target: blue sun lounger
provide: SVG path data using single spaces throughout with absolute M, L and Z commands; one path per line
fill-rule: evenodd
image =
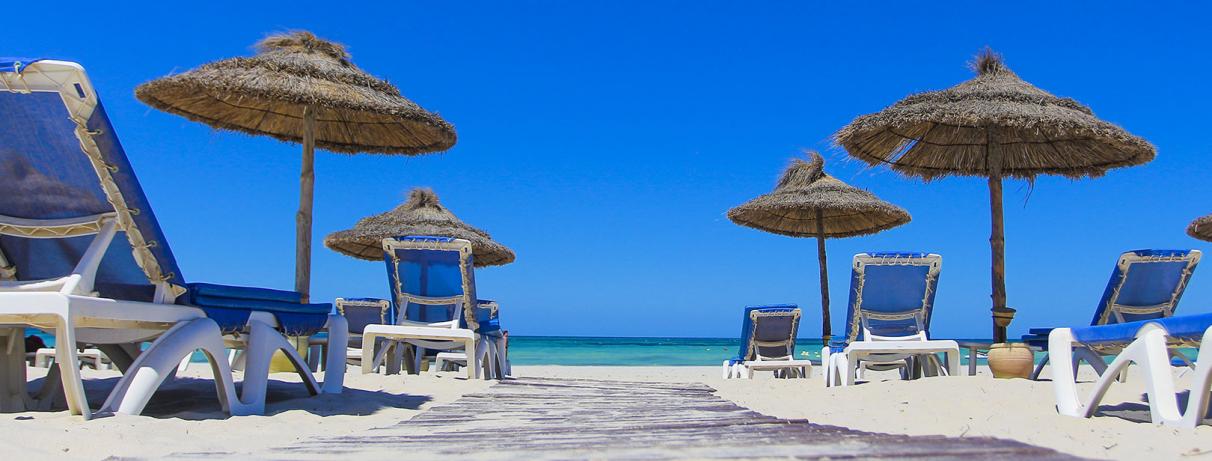
M 374 324 L 389 324 L 395 320 L 394 309 L 389 300 L 377 298 L 337 298 L 333 304 L 340 315 L 346 318 L 348 324 L 349 338 L 346 351 L 346 361 L 356 363 L 361 360 L 362 337 L 365 327 Z
M 1053 367 L 1053 382 L 1058 412 L 1066 416 L 1089 417 L 1096 412 L 1103 396 L 1119 373 L 1134 363 L 1144 368 L 1146 393 L 1152 421 L 1157 424 L 1194 428 L 1205 419 L 1212 390 L 1212 350 L 1204 350 L 1203 346 L 1212 345 L 1212 313 L 1073 328 L 1056 328 L 1049 333 L 1047 350 L 1056 363 L 1070 363 L 1074 348 L 1115 348 L 1120 352 L 1099 378 L 1089 396 L 1083 400 L 1077 391 L 1075 367 Z M 1185 411 L 1180 410 L 1169 351 L 1177 347 L 1200 347 L 1199 353 Z
M 777 377 L 789 377 L 806 378 L 810 376 L 812 364 L 810 360 L 796 360 L 794 356 L 795 344 L 801 312 L 796 305 L 751 306 L 744 309 L 740 347 L 737 356 L 724 361 L 722 365 L 724 379 L 739 378 L 752 379 L 754 371 L 773 371 Z
M 860 370 L 901 368 L 903 378 L 912 378 L 918 368 L 934 373 L 953 373 L 958 370 L 959 348 L 955 340 L 929 340 L 928 333 L 941 267 L 941 256 L 934 254 L 906 252 L 859 253 L 854 256 L 847 316 L 842 336 L 822 348 L 822 362 L 826 368 L 825 379 L 828 386 L 854 384 Z M 947 369 L 939 369 L 936 353 L 946 353 Z
M 1091 321 L 1090 326 L 1109 325 L 1129 322 L 1160 319 L 1172 316 L 1201 257 L 1201 252 L 1197 250 L 1133 250 L 1120 255 Z M 1075 359 L 1086 361 L 1101 375 L 1107 367 L 1103 356 L 1117 354 L 1121 345 L 1105 344 L 1098 347 L 1079 347 L 1075 352 Z M 1022 339 L 1029 346 L 1039 349 L 1046 349 L 1051 328 L 1032 328 Z M 1030 378 L 1037 380 L 1044 367 L 1052 360 L 1049 353 L 1036 367 Z M 1171 350 L 1176 361 L 1189 365 L 1190 361 L 1176 350 Z
M 0 324 L 34 327 L 55 335 L 58 377 L 71 412 L 89 418 L 92 413 L 84 393 L 76 353 L 77 343 L 102 345 L 125 373 L 102 406 L 102 411 L 137 414 L 184 357 L 201 348 L 210 360 L 221 404 L 231 415 L 263 413 L 270 358 L 274 350 L 282 350 L 293 360 L 310 392 L 322 390 L 284 335 L 309 335 L 328 325 L 331 335 L 345 341 L 345 322 L 340 316 L 329 316 L 330 304 L 303 304 L 296 292 L 206 284 L 187 284 L 111 124 L 83 68 L 74 62 L 0 58 Z M 8 408 L 20 409 L 29 399 L 14 368 L 0 366 L 0 383 L 20 382 L 2 394 Z M 247 365 L 240 397 L 236 396 L 232 375 L 224 353 L 225 345 L 246 349 Z M 341 392 L 344 365 L 329 367 L 323 392 Z M 142 352 L 136 344 L 148 341 L 152 344 Z
M 429 351 L 441 351 L 435 358 L 450 362 L 464 362 L 468 378 L 502 378 L 508 371 L 504 339 L 499 320 L 499 310 L 495 302 L 477 299 L 474 272 L 474 260 L 470 241 L 444 237 L 406 236 L 383 239 L 388 279 L 397 318 L 392 324 L 367 326 L 363 331 L 363 344 L 375 344 L 381 337 L 390 343 L 407 343 L 415 348 L 413 369 L 419 372 L 420 362 Z M 362 373 L 372 373 L 384 360 L 389 348 L 383 346 L 376 355 L 374 348 L 363 347 Z

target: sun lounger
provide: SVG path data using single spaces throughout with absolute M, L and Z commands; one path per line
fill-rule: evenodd
M 1090 325 L 1095 326 L 1165 318 L 1173 315 L 1189 281 L 1201 257 L 1201 252 L 1197 250 L 1135 250 L 1121 254 L 1096 309 Z M 1105 355 L 1115 355 L 1119 350 L 1119 345 L 1107 344 L 1096 349 L 1089 347 L 1080 347 L 1074 351 L 1077 358 L 1088 363 L 1101 375 L 1106 368 Z M 1022 338 L 1025 343 L 1036 349 L 1046 349 L 1051 328 L 1033 328 Z M 1050 354 L 1046 354 L 1043 359 L 1034 369 L 1030 379 L 1037 379 L 1050 360 Z M 1179 363 L 1191 364 L 1189 360 L 1175 349 L 1170 352 Z
M 301 304 L 298 293 L 250 288 L 186 283 L 104 109 L 82 67 L 72 62 L 0 58 L 0 177 L 0 279 L 0 324 L 31 326 L 55 335 L 57 365 L 47 379 L 61 381 L 70 413 L 91 417 L 79 370 L 78 344 L 96 344 L 125 372 L 102 407 L 103 411 L 137 414 L 184 357 L 201 348 L 210 361 L 222 406 L 232 414 L 262 413 L 272 351 L 281 349 L 297 363 L 301 360 L 282 334 L 307 335 L 327 325 L 344 343 L 345 319 L 329 315 L 327 304 Z M 249 363 L 239 399 L 224 354 L 225 346 L 248 349 Z M 0 387 L 24 386 L 23 371 L 0 363 Z M 24 390 L 0 389 L 4 408 L 21 410 L 26 396 Z M 340 392 L 344 367 L 327 372 L 323 392 Z M 313 393 L 321 390 L 308 372 L 299 371 Z M 136 343 L 152 341 L 142 353 Z
M 390 300 L 375 298 L 337 298 L 334 303 L 338 313 L 345 317 L 348 323 L 349 333 L 349 339 L 346 350 L 346 359 L 348 364 L 360 364 L 363 346 L 362 337 L 365 327 L 375 324 L 390 324 L 395 317 Z
M 811 373 L 812 361 L 794 359 L 795 344 L 801 312 L 796 305 L 771 305 L 745 307 L 742 325 L 740 350 L 737 356 L 722 363 L 724 379 L 738 378 L 751 379 L 755 371 L 773 371 L 777 377 L 808 378 Z
M 901 369 L 903 378 L 911 378 L 920 372 L 926 375 L 956 373 L 959 365 L 959 346 L 954 340 L 929 340 L 928 332 L 941 266 L 941 257 L 935 254 L 886 252 L 882 253 L 860 253 L 854 257 L 847 317 L 843 335 L 836 341 L 822 348 L 822 362 L 826 369 L 825 378 L 828 386 L 853 384 L 862 369 Z M 947 360 L 947 367 L 943 370 L 937 360 L 937 353 L 945 353 Z
M 1204 420 L 1208 410 L 1209 394 L 1212 389 L 1212 350 L 1203 350 L 1212 343 L 1212 313 L 1073 328 L 1056 328 L 1049 333 L 1048 351 L 1055 363 L 1069 363 L 1075 359 L 1074 348 L 1095 348 L 1116 347 L 1120 352 L 1098 379 L 1091 393 L 1083 400 L 1079 394 L 1076 383 L 1076 367 L 1053 367 L 1053 382 L 1058 412 L 1064 415 L 1089 418 L 1097 411 L 1102 398 L 1118 374 L 1133 363 L 1144 368 L 1145 388 L 1152 421 L 1157 424 L 1194 428 Z M 1195 366 L 1185 411 L 1181 411 L 1176 393 L 1170 353 L 1176 347 L 1200 347 L 1199 358 Z
M 363 332 L 363 343 L 372 343 L 381 338 L 405 343 L 414 347 L 415 370 L 420 371 L 420 362 L 429 350 L 437 351 L 462 352 L 468 378 L 480 377 L 483 369 L 485 378 L 503 376 L 505 367 L 504 344 L 495 303 L 479 301 L 476 297 L 473 262 L 470 241 L 441 237 L 409 236 L 384 239 L 383 243 L 388 271 L 389 286 L 393 294 L 397 317 L 394 324 L 368 325 Z M 376 355 L 372 349 L 363 348 L 362 373 L 371 373 L 384 360 L 385 346 Z M 449 361 L 455 358 L 454 354 L 447 354 L 443 360 Z

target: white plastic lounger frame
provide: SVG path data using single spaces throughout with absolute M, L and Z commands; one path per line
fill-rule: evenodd
M 822 364 L 825 369 L 824 377 L 827 386 L 848 386 L 854 384 L 862 369 L 890 369 L 902 367 L 906 360 L 923 360 L 922 366 L 944 376 L 948 376 L 959 369 L 960 356 L 958 342 L 951 340 L 930 340 L 925 330 L 927 312 L 923 308 L 901 313 L 871 312 L 860 309 L 858 327 L 862 329 L 863 339 L 849 344 L 842 352 L 833 353 L 827 343 L 822 349 Z M 884 320 L 915 320 L 918 326 L 918 333 L 906 336 L 880 336 L 871 333 L 868 325 L 869 319 Z M 854 270 L 862 274 L 868 264 L 904 264 L 899 257 L 883 257 L 860 253 L 853 258 Z M 941 255 L 930 254 L 916 260 L 929 260 L 928 280 L 936 280 L 941 270 Z M 936 353 L 944 353 L 946 357 L 946 368 L 939 367 Z M 861 292 L 863 288 L 861 279 L 860 286 L 850 288 Z M 928 288 L 924 294 L 927 299 L 933 294 Z M 907 368 L 903 373 L 911 373 Z
M 1200 353 L 1191 382 L 1186 412 L 1180 411 L 1172 369 L 1169 350 L 1174 345 L 1161 325 L 1147 322 L 1137 333 L 1135 339 L 1121 351 L 1096 381 L 1094 388 L 1086 399 L 1082 399 L 1077 389 L 1076 366 L 1052 366 L 1053 384 L 1058 412 L 1063 415 L 1086 418 L 1093 416 L 1106 392 L 1121 372 L 1134 363 L 1144 368 L 1146 394 L 1152 423 L 1193 429 L 1201 423 L 1207 413 L 1212 383 L 1212 349 L 1204 350 L 1204 345 L 1212 344 L 1212 328 L 1208 328 L 1202 335 Z M 1075 363 L 1073 349 L 1082 345 L 1075 340 L 1071 328 L 1057 328 L 1049 333 L 1048 350 L 1054 364 Z

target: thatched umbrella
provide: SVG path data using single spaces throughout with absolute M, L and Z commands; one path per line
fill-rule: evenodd
M 992 214 L 992 293 L 995 341 L 1005 342 L 1005 329 L 1015 312 L 1007 307 L 1004 274 L 1004 240 L 1002 202 L 1002 180 L 1007 177 L 1032 180 L 1036 175 L 1051 174 L 1077 179 L 1102 176 L 1108 169 L 1142 164 L 1154 159 L 1156 149 L 1148 142 L 1094 116 L 1089 108 L 1072 99 L 1056 97 L 1022 80 L 1005 66 L 999 56 L 987 49 L 972 63 L 977 77 L 945 90 L 915 94 L 876 113 L 859 117 L 835 134 L 835 141 L 853 156 L 873 165 L 889 165 L 893 170 L 928 181 L 951 175 L 988 177 Z
M 810 162 L 795 158 L 782 175 L 773 191 L 729 210 L 728 218 L 737 224 L 777 234 L 798 237 L 816 237 L 819 261 L 822 307 L 822 335 L 826 345 L 831 337 L 828 282 L 826 259 L 825 239 L 872 234 L 907 223 L 912 219 L 908 212 L 879 198 L 867 191 L 850 186 L 825 173 L 821 156 L 810 151 Z
M 1187 229 L 1188 234 L 1193 237 L 1202 240 L 1212 242 L 1212 215 L 1207 215 L 1193 221 Z
M 399 236 L 435 236 L 465 239 L 471 242 L 476 267 L 503 265 L 513 262 L 516 256 L 511 250 L 492 240 L 489 234 L 463 222 L 440 203 L 436 194 L 428 188 L 415 188 L 410 192 L 408 200 L 390 211 L 361 219 L 352 229 L 335 232 L 327 236 L 324 241 L 326 247 L 343 254 L 365 260 L 383 261 L 384 255 L 382 243 L 383 238 Z
M 397 88 L 364 72 L 350 62 L 350 57 L 342 45 L 320 39 L 311 33 L 301 31 L 267 37 L 257 44 L 257 55 L 250 57 L 239 57 L 209 63 L 184 73 L 147 82 L 136 89 L 136 97 L 153 107 L 222 129 L 269 136 L 285 141 L 303 143 L 300 202 L 297 215 L 296 288 L 307 299 L 309 291 L 315 147 L 346 154 L 362 152 L 413 155 L 446 150 L 456 142 L 455 131 L 450 124 L 402 96 Z

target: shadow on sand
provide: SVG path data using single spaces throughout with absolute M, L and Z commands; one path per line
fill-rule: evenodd
M 428 396 L 413 395 L 382 390 L 372 391 L 346 387 L 341 394 L 329 394 L 311 395 L 300 381 L 278 381 L 275 377 L 294 377 L 293 373 L 277 373 L 271 376 L 267 392 L 265 416 L 291 411 L 305 411 L 319 416 L 342 415 L 364 415 L 391 408 L 416 409 L 432 399 Z M 228 417 L 221 409 L 214 382 L 207 377 L 178 377 L 163 384 L 150 400 L 141 415 L 157 418 L 176 418 L 188 420 L 224 419 Z M 101 406 L 118 381 L 118 377 L 85 379 L 85 389 L 90 405 L 95 410 Z M 29 386 L 32 391 L 40 388 L 45 378 L 30 380 Z M 237 393 L 242 383 L 237 382 Z

